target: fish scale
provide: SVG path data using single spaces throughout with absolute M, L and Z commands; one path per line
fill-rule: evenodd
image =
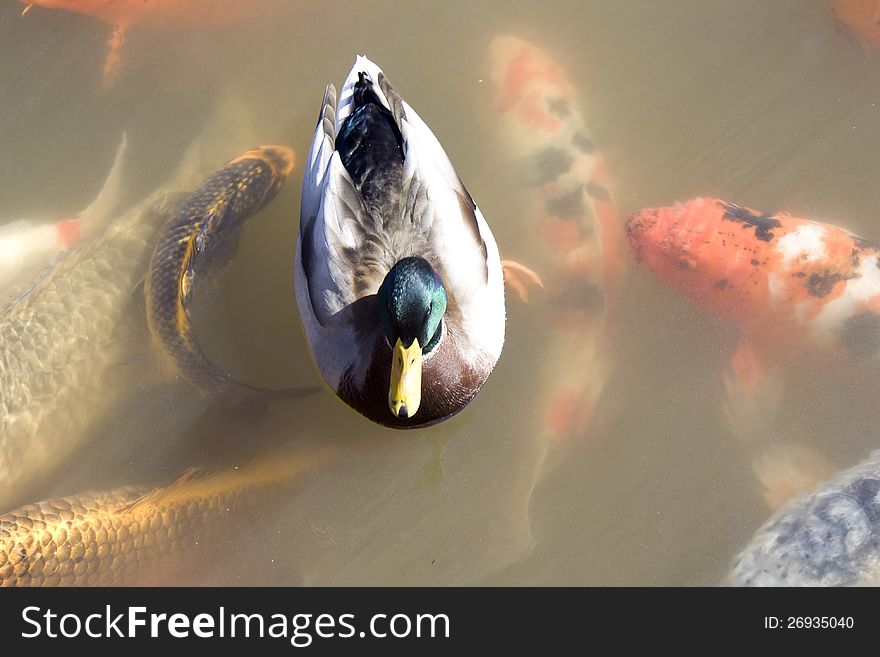
M 96 420 L 112 405 L 123 385 L 107 386 L 107 381 L 122 374 L 113 366 L 121 361 L 130 336 L 128 317 L 138 280 L 143 276 L 156 232 L 170 212 L 169 197 L 162 193 L 145 199 L 107 228 L 105 232 L 69 253 L 42 284 L 0 318 L 0 349 L 2 369 L 0 380 L 0 509 L 6 509 L 28 495 L 38 476 L 48 472 L 81 444 Z
M 212 175 L 186 199 L 160 230 L 150 263 L 146 283 L 147 317 L 151 332 L 156 336 L 162 349 L 171 359 L 180 375 L 196 387 L 210 394 L 228 399 L 245 395 L 254 390 L 234 380 L 206 357 L 195 338 L 189 316 L 189 307 L 196 275 L 209 264 L 221 264 L 215 256 L 225 247 L 227 257 L 236 244 L 243 222 L 274 197 L 293 167 L 294 154 L 289 148 L 281 146 L 263 146 L 249 151 L 233 160 Z
M 202 558 L 215 551 L 224 541 L 237 519 L 266 506 L 273 496 L 295 483 L 299 475 L 326 460 L 332 451 L 324 449 L 266 456 L 241 469 L 236 467 L 217 470 L 191 469 L 169 484 L 158 487 L 127 486 L 104 492 L 92 492 L 26 505 L 0 517 L 0 586 L 120 585 L 144 583 L 144 577 L 155 579 L 157 571 L 179 569 L 195 558 Z

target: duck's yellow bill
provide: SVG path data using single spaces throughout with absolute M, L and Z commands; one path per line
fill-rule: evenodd
M 420 406 L 421 392 L 422 352 L 418 340 L 414 340 L 409 348 L 404 348 L 399 337 L 392 349 L 392 356 L 391 379 L 389 393 L 389 405 L 392 412 L 396 417 L 405 418 L 414 416 Z

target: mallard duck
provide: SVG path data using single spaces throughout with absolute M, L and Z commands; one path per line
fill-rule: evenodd
M 505 315 L 503 271 L 497 245 L 489 227 L 433 133 L 372 61 L 359 55 L 338 96 L 332 83 L 327 86 L 305 168 L 295 269 L 296 297 L 312 356 L 324 379 L 342 400 L 369 419 L 389 427 L 410 428 L 435 424 L 461 411 L 479 392 L 498 360 L 504 343 Z

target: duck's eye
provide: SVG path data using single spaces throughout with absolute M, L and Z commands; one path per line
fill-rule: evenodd
M 414 356 L 411 360 L 411 364 L 414 364 L 414 359 L 415 361 Z

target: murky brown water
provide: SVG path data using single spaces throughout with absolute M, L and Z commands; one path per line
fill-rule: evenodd
M 237 102 L 243 129 L 212 145 L 228 159 L 252 143 L 287 143 L 305 158 L 325 83 L 341 83 L 358 52 L 377 62 L 439 138 L 492 228 L 501 250 L 528 262 L 531 218 L 522 214 L 530 193 L 508 174 L 486 62 L 491 37 L 514 33 L 546 49 L 568 72 L 595 140 L 606 156 L 621 217 L 637 209 L 705 195 L 838 223 L 874 239 L 879 234 L 880 174 L 875 152 L 880 136 L 880 53 L 859 50 L 837 27 L 827 2 L 592 1 L 588 2 L 302 2 L 299 9 L 266 25 L 230 30 L 151 31 L 129 37 L 118 84 L 102 91 L 100 78 L 108 27 L 88 17 L 35 8 L 22 19 L 17 1 L 0 4 L 0 218 L 62 216 L 86 205 L 100 187 L 124 130 L 130 137 L 125 196 L 131 203 L 164 180 L 216 106 Z M 547 445 L 541 408 L 542 304 L 508 300 L 507 340 L 500 362 L 483 391 L 463 413 L 434 428 L 402 433 L 378 427 L 351 411 L 327 389 L 306 401 L 279 402 L 247 413 L 213 406 L 180 383 L 162 382 L 158 367 L 138 355 L 120 364 L 120 376 L 138 374 L 127 400 L 101 421 L 95 438 L 34 494 L 41 498 L 118 485 L 168 480 L 190 465 L 241 462 L 278 445 L 334 445 L 337 458 L 305 478 L 295 494 L 242 524 L 185 583 L 284 584 L 405 584 L 697 585 L 720 582 L 733 556 L 768 515 L 746 451 L 724 422 L 721 371 L 737 340 L 732 329 L 699 311 L 629 259 L 612 377 L 587 436 Z M 302 168 L 300 164 L 274 203 L 247 224 L 234 262 L 196 292 L 196 327 L 210 354 L 241 380 L 268 386 L 323 385 L 310 359 L 297 315 L 292 278 Z M 807 362 L 786 375 L 786 394 L 766 442 L 795 443 L 819 450 L 841 467 L 857 462 L 877 443 L 873 430 L 880 419 L 872 373 L 819 368 Z

